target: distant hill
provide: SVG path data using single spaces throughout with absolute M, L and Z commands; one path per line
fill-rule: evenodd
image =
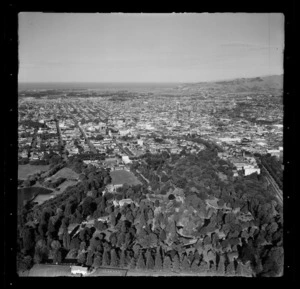
M 190 84 L 185 84 L 181 85 L 176 88 L 178 90 L 193 92 L 198 92 L 206 90 L 221 91 L 224 93 L 232 93 L 255 92 L 269 92 L 275 94 L 281 94 L 283 89 L 283 75 L 273 75 L 269 76 L 250 78 L 241 78 L 237 79 L 220 81 L 210 82 L 202 82 Z

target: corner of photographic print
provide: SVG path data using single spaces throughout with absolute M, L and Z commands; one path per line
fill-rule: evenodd
M 283 224 L 283 89 L 284 15 L 278 13 L 57 13 L 21 12 L 19 16 L 18 130 L 18 198 L 17 265 L 18 276 L 57 277 L 147 276 L 278 277 L 284 275 Z

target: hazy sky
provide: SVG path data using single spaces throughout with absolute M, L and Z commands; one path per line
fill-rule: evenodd
M 284 14 L 249 14 L 245 13 L 201 14 L 105 14 L 45 13 L 29 12 L 19 14 L 19 82 L 26 82 L 189 82 L 194 82 L 225 79 L 239 77 L 250 77 L 283 73 L 284 25 Z

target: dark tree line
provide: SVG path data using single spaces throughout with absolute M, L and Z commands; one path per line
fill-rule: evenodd
M 165 186 L 182 188 L 185 201 L 183 205 L 177 200 L 177 194 L 168 194 L 163 202 L 158 199 L 154 201 L 148 200 L 151 193 L 145 185 L 132 186 L 125 185 L 114 194 L 105 191 L 105 187 L 111 182 L 109 171 L 84 164 L 79 158 L 71 158 L 68 163 L 62 165 L 71 168 L 79 174 L 80 184 L 67 188 L 64 193 L 32 209 L 24 208 L 19 215 L 19 267 L 36 263 L 46 262 L 49 258 L 57 264 L 69 259 L 76 259 L 79 264 L 96 267 L 102 266 L 123 267 L 142 270 L 164 270 L 204 272 L 214 272 L 218 274 L 243 274 L 251 269 L 259 276 L 272 276 L 280 273 L 283 255 L 282 242 L 282 209 L 266 190 L 263 181 L 256 176 L 249 176 L 245 178 L 230 179 L 231 175 L 227 174 L 229 182 L 225 183 L 218 178 L 217 167 L 224 164 L 218 159 L 215 150 L 182 157 L 173 156 L 160 157 L 147 155 L 143 164 L 153 168 L 153 173 L 161 169 L 167 177 Z M 200 239 L 189 249 L 186 238 L 177 233 L 180 229 L 183 233 Z M 214 197 L 218 198 L 217 204 L 219 208 L 215 210 L 207 207 L 206 201 Z M 253 219 L 239 220 L 234 212 L 235 209 L 240 217 L 251 215 Z M 92 227 L 81 223 L 89 218 L 95 220 Z M 176 224 L 184 217 L 187 221 L 186 225 L 180 228 Z M 129 198 L 131 201 L 122 205 L 113 204 Z M 51 169 L 52 173 L 61 166 L 58 164 Z M 195 214 L 194 210 L 202 213 L 202 219 Z M 215 229 L 224 234 L 221 239 Z M 161 213 L 154 212 L 161 206 Z M 161 190 L 157 196 L 164 196 Z

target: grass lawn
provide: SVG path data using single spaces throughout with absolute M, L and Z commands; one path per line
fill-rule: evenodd
M 126 276 L 126 272 L 127 270 L 120 269 L 114 268 L 108 268 L 102 269 L 104 268 L 98 268 L 100 269 L 96 269 L 96 271 L 89 275 L 87 275 L 92 277 L 95 276 Z
M 52 192 L 51 194 L 45 195 L 38 195 L 34 200 L 34 202 L 37 202 L 38 204 L 39 205 L 50 199 L 55 197 L 55 196 Z
M 78 180 L 79 175 L 71 169 L 69 168 L 63 168 L 60 170 L 55 174 L 48 179 L 52 181 L 56 180 L 61 177 L 65 178 L 69 180 Z
M 59 188 L 59 193 L 63 193 L 66 189 L 67 188 L 70 186 L 72 186 L 78 183 L 76 182 L 78 181 L 72 180 L 67 180 L 57 187 L 58 190 Z
M 134 185 L 141 184 L 141 183 L 135 176 L 132 172 L 129 172 L 125 170 L 118 170 L 110 172 L 110 173 L 112 180 L 112 184 L 114 185 L 119 184 L 123 184 L 127 183 L 129 185 Z
M 115 164 L 117 164 L 117 158 L 106 158 L 104 162 L 108 165 Z
M 28 276 L 31 277 L 48 277 L 67 276 L 72 276 L 71 274 L 71 270 L 70 266 L 58 265 L 53 265 L 39 264 L 35 264 L 30 270 Z
M 23 180 L 27 179 L 28 176 L 40 171 L 46 171 L 48 170 L 50 166 L 48 165 L 33 165 L 27 164 L 25 165 L 19 165 L 18 168 L 18 179 Z

